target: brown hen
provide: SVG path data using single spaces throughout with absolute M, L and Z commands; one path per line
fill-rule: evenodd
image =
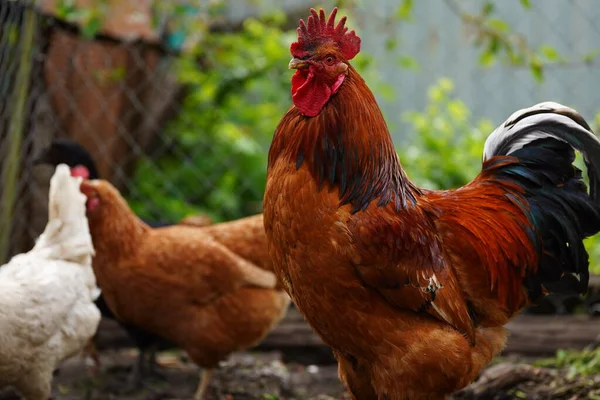
M 290 300 L 284 291 L 275 289 L 277 281 L 273 273 L 254 264 L 237 255 L 195 227 L 177 226 L 151 228 L 135 216 L 117 190 L 108 182 L 101 180 L 83 181 L 80 188 L 87 197 L 87 215 L 96 253 L 93 264 L 98 283 L 111 310 L 119 320 L 158 335 L 183 348 L 195 363 L 204 369 L 195 399 L 202 398 L 214 368 L 231 353 L 249 348 L 259 343 L 284 316 Z

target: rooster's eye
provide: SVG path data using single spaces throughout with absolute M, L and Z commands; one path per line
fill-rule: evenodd
M 328 65 L 333 65 L 335 60 L 335 59 L 332 55 L 326 57 L 325 62 Z

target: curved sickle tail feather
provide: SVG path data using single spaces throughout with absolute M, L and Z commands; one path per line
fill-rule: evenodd
M 590 185 L 590 194 L 595 203 L 600 204 L 600 141 L 580 114 L 570 108 L 555 102 L 543 102 L 526 109 L 519 110 L 514 113 L 488 137 L 484 146 L 483 161 L 498 155 L 512 155 L 516 151 L 539 139 L 551 138 L 567 143 L 582 154 L 587 168 Z
M 532 227 L 531 235 L 539 255 L 538 269 L 524 280 L 533 301 L 547 291 L 564 294 L 585 293 L 589 278 L 589 259 L 582 240 L 600 231 L 600 142 L 584 119 L 575 111 L 557 103 L 546 102 L 516 112 L 490 135 L 485 144 L 483 158 L 485 170 L 497 169 L 492 173 L 498 178 L 517 183 L 523 190 L 523 197 L 527 204 L 520 204 Z M 588 172 L 590 187 L 589 195 L 579 169 L 574 166 L 575 154 L 574 149 L 582 153 Z M 517 160 L 499 169 L 497 161 L 507 158 L 495 156 L 510 156 Z

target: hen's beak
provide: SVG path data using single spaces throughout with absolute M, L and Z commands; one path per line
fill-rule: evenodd
M 305 61 L 297 58 L 292 58 L 289 63 L 288 67 L 290 68 L 288 69 L 297 69 L 306 67 L 309 64 Z

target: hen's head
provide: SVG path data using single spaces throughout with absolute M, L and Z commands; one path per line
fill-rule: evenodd
M 297 70 L 292 79 L 292 97 L 294 104 L 302 114 L 311 117 L 318 115 L 331 96 L 337 92 L 344 81 L 349 67 L 348 63 L 360 50 L 361 39 L 353 31 L 347 32 L 349 28 L 345 27 L 346 17 L 342 18 L 336 26 L 335 19 L 338 8 L 334 8 L 329 17 L 325 16 L 323 9 L 318 12 L 312 8 L 307 24 L 301 19 L 298 29 L 298 41 L 293 43 L 290 48 L 293 58 L 289 64 L 289 68 Z
M 117 189 L 107 181 L 99 179 L 100 180 L 85 180 L 80 183 L 80 191 L 87 197 L 86 206 L 88 217 L 98 214 L 110 213 L 114 213 L 119 210 L 128 207 L 126 202 L 122 197 Z

